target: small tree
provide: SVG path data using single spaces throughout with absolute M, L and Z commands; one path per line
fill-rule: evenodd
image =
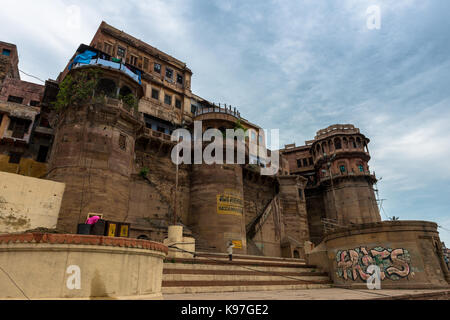
M 95 89 L 98 83 L 99 71 L 89 70 L 81 70 L 73 75 L 67 75 L 62 82 L 59 87 L 59 91 L 53 106 L 57 111 L 59 111 L 71 105 L 75 106 L 79 106 L 89 101 L 92 97 Z
M 137 109 L 138 107 L 138 102 L 136 98 L 133 94 L 130 93 L 124 96 L 119 96 L 119 99 L 123 101 L 129 108 L 132 108 Z

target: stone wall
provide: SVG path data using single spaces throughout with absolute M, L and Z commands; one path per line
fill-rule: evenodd
M 3 85 L 0 92 L 0 101 L 7 101 L 10 95 L 23 98 L 22 105 L 30 105 L 30 102 L 33 101 L 40 102 L 43 96 L 44 86 L 37 84 L 24 81 L 17 79 L 8 78 L 4 80 Z
M 336 230 L 325 237 L 324 242 L 309 255 L 308 262 L 317 264 L 329 273 L 336 286 L 359 288 L 367 288 L 367 282 L 373 272 L 367 270 L 370 265 L 377 265 L 380 269 L 381 289 L 445 288 L 449 287 L 450 275 L 443 259 L 441 242 L 437 230 L 437 224 L 423 221 L 386 221 L 374 223 L 362 224 Z
M 168 248 L 160 243 L 142 240 L 118 238 L 61 234 L 21 234 L 0 236 L 0 263 L 2 267 L 21 289 L 23 293 L 19 290 L 4 273 L 0 273 L 0 299 L 155 299 L 162 299 L 161 291 L 163 260 L 167 254 Z
M 64 184 L 45 180 L 21 176 L 21 175 L 0 172 L 0 233 L 22 232 L 31 229 L 42 227 L 51 229 L 56 227 L 58 215 L 64 190 Z

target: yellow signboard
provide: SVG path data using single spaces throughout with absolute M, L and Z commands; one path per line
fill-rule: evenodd
M 120 237 L 128 237 L 128 225 L 121 225 L 120 232 Z
M 240 240 L 232 240 L 233 245 L 234 243 L 234 248 L 237 249 L 242 249 L 242 241 Z
M 110 223 L 109 226 L 108 232 L 108 236 L 113 237 L 115 236 L 116 230 L 116 224 L 112 223 Z
M 220 214 L 236 215 L 240 216 L 243 215 L 243 199 L 240 194 L 240 193 L 235 190 L 231 189 L 225 189 L 223 194 L 217 195 L 217 213 Z

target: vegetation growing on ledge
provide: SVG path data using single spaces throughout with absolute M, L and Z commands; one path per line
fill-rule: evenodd
M 237 130 L 242 129 L 246 135 L 248 130 L 248 129 L 243 126 L 239 118 L 235 123 L 234 126 L 234 130 Z
M 79 106 L 86 103 L 92 98 L 94 91 L 97 86 L 100 72 L 96 70 L 81 70 L 73 75 L 67 75 L 62 82 L 59 87 L 59 91 L 55 102 L 51 105 L 58 111 L 59 111 L 69 106 Z
M 140 171 L 140 172 L 139 174 L 143 177 L 145 178 L 149 172 L 149 169 L 147 167 L 143 167 Z
M 124 104 L 130 108 L 138 109 L 138 102 L 135 96 L 131 93 L 128 94 L 124 96 L 119 96 L 119 99 L 123 101 Z

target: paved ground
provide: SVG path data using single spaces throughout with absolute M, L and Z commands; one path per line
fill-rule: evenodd
M 209 293 L 183 294 L 163 294 L 164 300 L 359 300 L 386 299 L 396 299 L 394 298 L 411 299 L 414 295 L 418 299 L 440 299 L 444 298 L 449 299 L 450 295 L 450 290 L 375 290 L 331 288 L 327 289 L 287 290 L 269 291 L 241 292 Z M 440 293 L 439 297 L 434 294 Z

